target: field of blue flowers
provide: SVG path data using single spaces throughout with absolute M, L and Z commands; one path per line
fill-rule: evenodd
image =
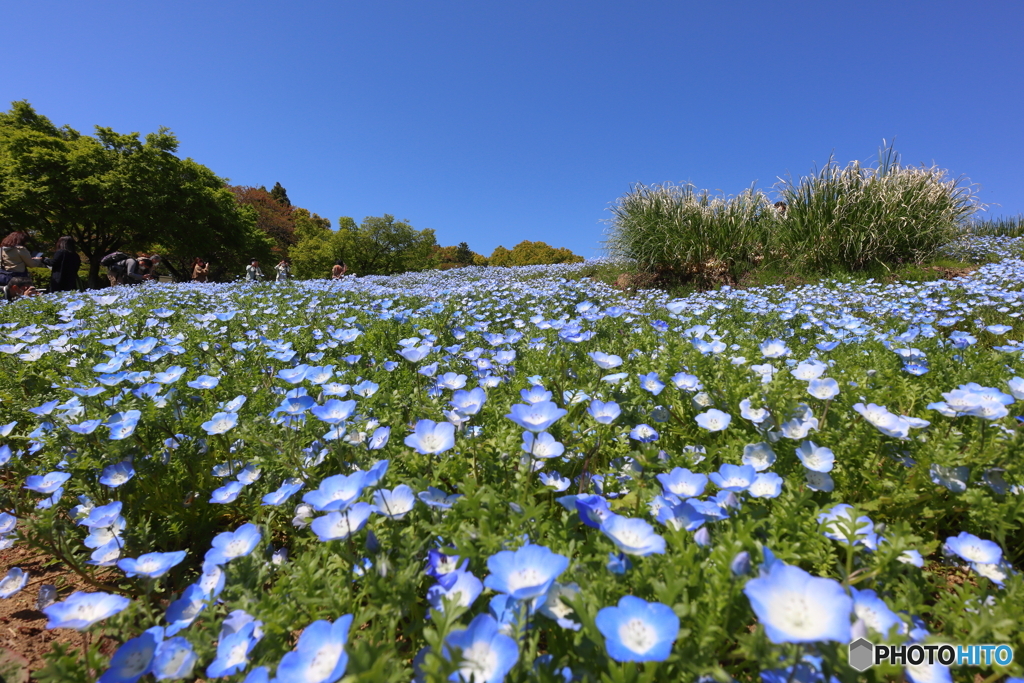
M 89 653 L 55 651 L 37 680 L 124 683 L 152 679 L 325 683 L 336 681 L 775 681 L 998 680 L 1024 672 L 1017 660 L 1008 667 L 880 666 L 860 675 L 847 664 L 848 642 L 1009 643 L 1024 658 L 1024 426 L 1023 260 L 1016 240 L 993 239 L 961 245 L 962 250 L 1006 256 L 956 280 L 712 291 L 677 300 L 655 291 L 625 293 L 579 276 L 582 266 L 482 268 L 282 285 L 156 285 L 39 297 L 0 307 L 0 549 L 23 545 L 46 553 L 88 582 L 90 590 L 65 595 L 45 587 L 37 597 L 51 628 L 89 632 Z M 30 577 L 17 567 L 0 581 L 0 598 L 22 591 Z M 101 633 L 121 643 L 111 659 L 97 645 Z

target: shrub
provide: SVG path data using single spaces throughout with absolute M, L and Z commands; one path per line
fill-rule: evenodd
M 779 235 L 784 250 L 804 267 L 814 271 L 861 270 L 874 264 L 892 265 L 919 263 L 956 237 L 960 228 L 979 206 L 972 186 L 961 178 L 948 178 L 947 171 L 934 167 L 900 166 L 898 153 L 890 146 L 881 150 L 877 166 L 865 167 L 855 160 L 842 169 L 831 158 L 821 171 L 799 179 L 780 182 L 780 194 L 788 206 Z
M 713 195 L 707 190 L 698 190 L 691 184 L 677 185 L 667 184 L 647 186 L 638 183 L 611 208 L 613 216 L 606 246 L 612 257 L 635 262 L 641 271 L 657 274 L 666 283 L 687 282 L 708 285 L 725 280 L 734 281 L 749 268 L 763 261 L 769 252 L 772 229 L 777 223 L 776 213 L 766 195 L 751 188 L 736 196 Z

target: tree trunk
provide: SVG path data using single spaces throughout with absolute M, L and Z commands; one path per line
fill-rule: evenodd
M 102 287 L 100 283 L 100 261 L 104 255 L 103 253 L 93 253 L 88 255 L 89 259 L 89 266 L 88 287 L 91 289 L 98 289 Z

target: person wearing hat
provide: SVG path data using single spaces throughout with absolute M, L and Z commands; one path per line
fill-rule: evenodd
M 266 278 L 260 268 L 258 260 L 254 258 L 249 262 L 251 263 L 246 268 L 246 274 L 245 279 L 248 281 L 260 281 Z

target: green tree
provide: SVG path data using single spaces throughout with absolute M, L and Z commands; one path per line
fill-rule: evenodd
M 464 265 L 472 265 L 474 261 L 474 254 L 466 242 L 460 242 L 456 249 L 455 256 L 455 262 Z
M 497 247 L 488 260 L 490 266 L 515 266 L 542 265 L 566 263 L 577 263 L 586 260 L 581 256 L 577 255 L 565 248 L 554 248 L 543 242 L 522 241 L 510 251 L 502 246 Z
M 361 275 L 398 273 L 429 268 L 435 263 L 432 255 L 437 247 L 433 229 L 416 230 L 405 221 L 396 221 L 393 216 L 367 217 L 359 226 L 351 217 L 340 217 L 338 230 L 333 232 L 314 214 L 309 217 L 296 220 L 296 234 L 298 241 L 290 252 L 297 278 L 318 278 L 327 277 L 333 264 L 340 261 L 347 265 L 350 273 Z
M 334 250 L 334 233 L 330 228 L 330 221 L 304 209 L 298 208 L 294 211 L 296 244 L 290 251 L 295 278 L 308 279 L 327 277 L 335 259 Z
M 287 195 L 285 188 L 277 181 L 270 192 L 271 197 L 280 204 L 285 207 L 291 207 L 292 205 Z
M 407 221 L 396 221 L 393 215 L 386 214 L 382 217 L 366 217 L 357 229 L 351 220 L 339 219 L 339 229 L 335 236 L 337 258 L 346 263 L 351 271 L 360 275 L 380 274 L 384 275 L 426 269 L 432 265 L 431 253 L 437 244 L 433 229 L 416 230 Z

